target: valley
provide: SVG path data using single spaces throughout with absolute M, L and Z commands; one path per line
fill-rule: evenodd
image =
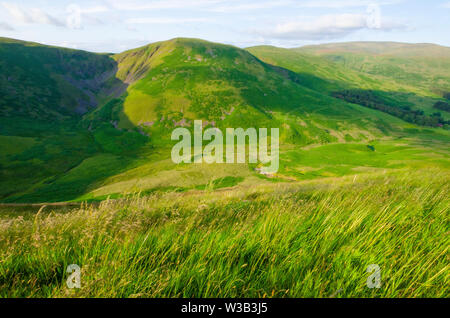
M 269 47 L 239 48 L 200 40 L 179 38 L 146 46 L 119 54 L 97 54 L 5 39 L 0 41 L 2 103 L 0 121 L 0 201 L 26 203 L 101 200 L 109 196 L 116 198 L 138 192 L 171 191 L 197 191 L 208 184 L 230 179 L 235 180 L 228 185 L 238 187 L 353 175 L 374 171 L 390 171 L 431 167 L 448 168 L 448 142 L 450 137 L 447 123 L 435 128 L 392 116 L 394 109 L 420 110 L 427 121 L 435 110 L 431 106 L 444 99 L 439 93 L 450 90 L 441 69 L 448 64 L 448 48 L 419 46 L 423 62 L 436 79 L 432 87 L 426 87 L 413 80 L 417 69 L 405 62 L 407 78 L 343 62 L 335 56 L 341 54 L 348 60 L 367 54 L 367 62 L 388 66 L 390 60 L 376 56 L 375 44 L 352 44 L 342 47 L 284 49 Z M 178 127 L 192 128 L 194 120 L 203 120 L 204 128 L 280 128 L 280 169 L 275 177 L 269 178 L 259 174 L 254 164 L 218 165 L 176 165 L 170 161 L 171 147 L 175 144 L 170 138 L 172 130 Z M 390 107 L 388 113 L 335 97 L 337 93 L 347 90 L 377 91 L 377 97 Z M 401 47 L 394 46 L 390 52 L 399 59 L 407 58 Z M 449 119 L 448 112 L 440 110 L 442 122 Z M 428 61 L 436 56 L 441 62 L 435 66 Z

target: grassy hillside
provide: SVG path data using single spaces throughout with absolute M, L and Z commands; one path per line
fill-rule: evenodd
M 258 46 L 245 49 L 267 63 L 285 68 L 297 73 L 302 79 L 302 85 L 308 85 L 313 89 L 319 91 L 332 91 L 346 88 L 377 89 L 383 89 L 386 84 L 379 80 L 357 71 L 353 70 L 322 57 L 298 50 L 287 49 L 270 46 Z
M 27 191 L 33 192 L 35 187 L 46 186 L 51 191 L 54 180 L 81 164 L 86 159 L 101 151 L 89 130 L 80 127 L 79 123 L 83 115 L 116 94 L 120 95 L 127 86 L 115 77 L 117 70 L 117 64 L 109 55 L 99 54 L 42 45 L 33 43 L 1 38 L 0 43 L 0 185 L 0 199 Z M 81 190 L 72 184 L 65 188 L 73 194 Z M 55 192 L 54 200 L 65 200 L 69 198 Z M 47 197 L 39 195 L 35 197 L 28 197 L 29 201 L 39 201 Z M 60 185 L 52 188 L 61 189 Z
M 303 77 L 305 83 L 310 83 L 310 87 L 318 91 L 325 91 L 329 93 L 352 90 L 356 92 L 363 90 L 369 90 L 383 99 L 389 101 L 389 106 L 397 108 L 407 108 L 413 111 L 423 111 L 425 116 L 430 117 L 439 112 L 443 122 L 450 120 L 450 113 L 434 108 L 435 103 L 443 100 L 443 96 L 450 90 L 448 72 L 450 68 L 450 48 L 433 45 L 416 45 L 397 43 L 355 42 L 353 43 L 342 43 L 303 47 L 295 49 L 284 49 L 273 47 L 263 46 L 248 48 L 247 50 L 264 61 L 289 69 L 299 74 Z M 418 119 L 417 123 L 424 122 Z
M 440 170 L 425 170 L 374 173 L 363 176 L 310 181 L 301 183 L 234 188 L 216 192 L 208 190 L 192 194 L 177 193 L 157 194 L 118 201 L 104 201 L 98 206 L 59 209 L 48 207 L 17 211 L 13 217 L 7 210 L 0 211 L 0 259 L 0 297 L 325 297 L 448 297 L 448 240 L 449 174 Z M 81 290 L 68 290 L 65 285 L 67 265 L 76 263 L 81 267 Z M 369 276 L 365 269 L 371 264 L 379 264 L 381 271 L 381 288 L 367 289 L 366 281 Z
M 8 39 L 0 37 L 0 93 L 2 97 L 0 101 L 0 116 L 9 118 L 24 117 L 29 119 L 50 121 L 66 119 L 71 116 L 84 114 L 98 105 L 107 86 L 106 82 L 114 77 L 117 66 L 111 56 L 60 48 L 45 46 L 39 44 Z
M 382 42 L 354 42 L 302 47 L 294 50 L 299 52 L 308 53 L 323 57 L 349 68 L 368 74 L 384 76 L 392 80 L 402 82 L 409 85 L 420 88 L 431 94 L 441 94 L 450 90 L 450 76 L 448 72 L 450 68 L 450 48 L 431 44 L 413 44 Z
M 277 112 L 303 114 L 314 114 L 345 118 L 353 115 L 360 116 L 361 112 L 334 99 L 310 89 L 300 81 L 296 74 L 283 69 L 276 68 L 260 61 L 246 51 L 231 46 L 190 39 L 176 39 L 155 44 L 120 54 L 114 57 L 119 66 L 118 77 L 123 81 L 130 84 L 126 94 L 114 105 L 108 104 L 119 129 L 139 126 L 145 131 L 151 131 L 155 127 L 166 126 L 171 127 L 191 124 L 193 119 L 203 119 L 213 126 L 226 127 L 252 127 L 256 123 L 261 126 L 270 127 L 274 119 L 272 113 Z M 100 108 L 87 118 L 95 120 L 95 115 L 104 109 Z
M 208 187 L 216 188 L 241 184 L 247 186 L 358 174 L 364 171 L 423 166 L 448 167 L 447 153 L 448 132 L 441 129 L 420 128 L 377 110 L 349 103 L 333 97 L 332 92 L 345 89 L 383 89 L 389 85 L 375 77 L 348 69 L 324 58 L 289 50 L 266 47 L 244 50 L 231 46 L 194 39 L 177 39 L 155 43 L 115 55 L 102 55 L 4 39 L 3 52 L 10 63 L 3 66 L 22 71 L 29 92 L 23 104 L 55 113 L 60 120 L 49 119 L 40 113 L 32 115 L 27 107 L 2 107 L 0 134 L 0 174 L 0 200 L 7 202 L 39 202 L 81 200 L 101 200 L 108 196 L 119 197 L 137 192 L 170 191 L 193 191 Z M 279 173 L 270 179 L 255 172 L 255 165 L 176 165 L 170 160 L 171 132 L 176 127 L 191 127 L 194 119 L 201 119 L 208 127 L 280 127 L 281 156 Z M 93 109 L 83 115 L 76 112 L 85 100 L 66 104 L 66 92 L 53 82 L 53 77 L 72 87 L 77 96 L 92 95 Z M 42 90 L 50 92 L 54 102 L 40 98 Z M 25 68 L 26 63 L 36 64 L 36 70 Z M 37 75 L 47 77 L 50 82 L 38 81 Z M 11 98 L 20 94 L 10 90 Z

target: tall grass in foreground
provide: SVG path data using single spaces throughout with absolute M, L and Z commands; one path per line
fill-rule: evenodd
M 284 185 L 250 190 L 235 189 L 217 192 L 155 194 L 148 197 L 103 202 L 99 207 L 87 206 L 62 214 L 43 212 L 30 218 L 0 218 L 0 296 L 7 297 L 332 297 L 449 297 L 449 174 L 438 170 L 392 175 L 336 179 L 293 185 Z M 66 266 L 74 263 L 82 267 L 80 290 L 69 290 L 66 286 Z M 368 289 L 366 267 L 377 263 L 381 268 L 381 289 Z

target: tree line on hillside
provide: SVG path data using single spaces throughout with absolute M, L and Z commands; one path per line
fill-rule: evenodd
M 408 122 L 423 126 L 438 127 L 443 127 L 446 129 L 450 129 L 450 121 L 446 121 L 439 112 L 434 113 L 431 115 L 425 115 L 424 111 L 413 109 L 407 105 L 393 105 L 393 102 L 389 102 L 379 97 L 374 91 L 368 90 L 346 90 L 332 93 L 333 97 L 338 98 L 350 103 L 356 104 L 381 111 L 402 119 Z
M 435 103 L 433 107 L 437 109 L 442 110 L 448 112 L 450 112 L 450 104 L 442 101 L 437 101 L 439 102 Z

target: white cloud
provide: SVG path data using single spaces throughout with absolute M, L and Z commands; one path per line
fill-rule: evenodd
M 96 25 L 103 24 L 102 20 L 94 15 L 107 12 L 111 9 L 105 6 L 95 6 L 83 8 L 76 4 L 71 4 L 66 7 L 64 17 L 60 19 L 53 16 L 39 8 L 32 8 L 5 2 L 1 2 L 0 5 L 5 8 L 7 12 L 13 20 L 15 24 L 36 24 L 51 25 L 61 27 L 67 27 L 71 29 L 83 29 L 83 24 Z
M 405 27 L 400 24 L 383 18 L 379 22 L 374 24 L 370 19 L 371 15 L 361 14 L 335 14 L 321 16 L 314 20 L 306 19 L 299 21 L 292 21 L 276 25 L 273 29 L 256 31 L 261 35 L 268 38 L 294 40 L 313 40 L 334 39 L 343 37 L 353 32 L 364 29 L 368 29 L 391 30 Z
M 187 18 L 183 19 L 177 18 L 133 18 L 125 21 L 125 23 L 130 24 L 177 24 L 192 23 L 207 22 L 211 22 L 211 20 L 206 18 Z
M 99 25 L 104 24 L 102 20 L 95 15 L 97 14 L 106 12 L 110 10 L 104 6 L 96 6 L 87 8 L 83 8 L 76 4 L 71 4 L 66 7 L 66 11 L 68 15 L 66 19 L 66 24 L 68 28 L 73 29 L 83 29 L 85 24 L 92 25 Z
M 0 22 L 0 30 L 9 31 L 14 31 L 14 28 L 8 24 L 3 22 Z
M 82 14 L 80 6 L 76 4 L 71 4 L 66 7 L 66 11 L 68 15 L 66 19 L 66 24 L 68 28 L 73 29 L 82 29 Z
M 133 0 L 105 0 L 112 8 L 116 10 L 127 11 L 140 11 L 156 9 L 187 9 L 195 7 L 202 7 L 214 5 L 224 2 L 224 0 L 161 0 L 155 1 Z
M 11 16 L 17 23 L 26 24 L 45 24 L 57 26 L 61 27 L 66 25 L 64 23 L 40 9 L 38 8 L 26 8 L 26 9 L 14 4 L 3 2 L 2 1 L 2 5 Z
M 340 8 L 359 7 L 366 7 L 370 5 L 390 5 L 399 4 L 405 1 L 403 0 L 316 0 L 310 1 L 300 2 L 296 4 L 297 7 L 312 8 L 332 8 L 336 9 Z
M 450 2 L 447 2 L 441 5 L 443 6 L 441 7 L 445 8 L 449 8 L 450 10 Z
M 266 1 L 268 2 L 261 1 L 250 3 L 235 3 L 214 7 L 209 9 L 208 11 L 224 13 L 235 12 L 247 11 L 265 9 L 269 9 L 279 7 L 288 6 L 294 4 L 294 1 L 285 0 L 280 1 Z
M 263 9 L 282 8 L 290 8 L 294 9 L 299 8 L 322 8 L 335 9 L 353 7 L 366 7 L 370 5 L 388 5 L 399 4 L 405 0 L 317 0 L 311 1 L 279 0 L 263 1 L 258 1 L 251 2 L 235 1 L 228 1 L 222 5 L 210 8 L 209 11 L 226 13 L 229 12 L 237 12 Z
M 86 14 L 91 14 L 102 13 L 110 11 L 110 9 L 106 6 L 102 5 L 98 5 L 96 6 L 85 8 L 81 8 L 81 13 Z

